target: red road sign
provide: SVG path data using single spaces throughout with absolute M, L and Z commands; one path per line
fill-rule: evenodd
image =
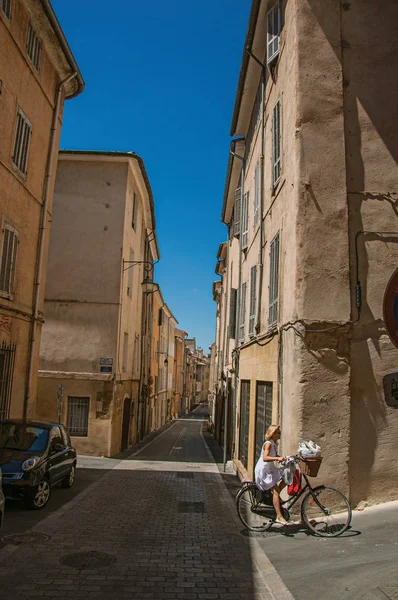
M 384 320 L 387 332 L 394 345 L 398 348 L 398 268 L 392 276 L 386 288 L 384 296 L 383 307 Z

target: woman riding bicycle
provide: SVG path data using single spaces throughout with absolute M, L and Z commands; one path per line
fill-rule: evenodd
M 255 481 L 258 488 L 262 491 L 272 490 L 273 502 L 277 518 L 276 522 L 284 525 L 288 524 L 281 511 L 280 493 L 286 485 L 282 478 L 280 469 L 274 465 L 274 461 L 282 462 L 286 460 L 285 457 L 278 456 L 277 444 L 281 436 L 281 431 L 279 425 L 271 425 L 268 429 L 265 435 L 265 442 L 262 448 L 262 452 L 255 467 Z

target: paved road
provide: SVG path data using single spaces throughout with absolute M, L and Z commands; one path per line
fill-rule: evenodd
M 0 595 L 2 600 L 93 598 L 102 599 L 245 600 L 293 599 L 255 539 L 241 535 L 229 493 L 202 435 L 205 409 L 199 408 L 187 419 L 179 420 L 164 430 L 147 445 L 143 444 L 120 460 L 98 459 L 82 459 L 79 475 L 84 476 L 86 464 L 92 477 L 97 471 L 98 479 L 60 508 L 39 521 L 29 530 L 30 538 L 19 546 L 8 545 L 0 550 Z

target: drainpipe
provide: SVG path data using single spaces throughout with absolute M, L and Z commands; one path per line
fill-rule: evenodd
M 234 350 L 235 354 L 235 383 L 233 397 L 233 404 L 235 411 L 235 422 L 233 425 L 235 430 L 234 435 L 236 431 L 236 411 L 238 391 L 239 369 L 239 364 L 237 357 L 239 342 L 240 307 L 241 301 L 241 289 L 242 267 L 242 236 L 240 232 L 239 239 L 239 250 L 238 273 L 238 284 L 236 310 L 235 333 L 235 346 Z M 244 181 L 245 173 L 245 158 L 237 154 L 230 149 L 230 154 L 241 161 L 241 192 L 240 215 L 240 227 L 242 226 L 243 218 Z M 231 147 L 236 142 L 232 141 L 231 143 Z
M 264 199 L 264 166 L 265 144 L 265 90 L 266 66 L 247 48 L 247 52 L 252 59 L 261 67 L 261 147 L 260 166 L 261 170 L 260 179 L 261 184 L 260 187 L 260 241 L 259 264 L 259 290 L 257 306 L 257 318 L 255 327 L 257 335 L 260 333 L 261 325 L 261 310 L 263 286 L 263 270 L 264 266 L 263 261 L 264 225 L 263 221 Z
M 34 297 L 28 355 L 28 367 L 23 410 L 23 417 L 26 421 L 28 414 L 29 403 L 32 391 L 33 365 L 37 333 L 36 326 L 38 321 L 41 287 L 45 236 L 47 228 L 47 214 L 50 192 L 50 185 L 52 168 L 56 151 L 55 143 L 56 139 L 58 121 L 60 110 L 62 93 L 64 86 L 77 76 L 78 72 L 76 71 L 60 82 L 58 87 L 52 121 L 49 148 L 47 158 L 47 164 L 44 183 L 43 200 L 37 254 Z
M 166 408 L 165 423 L 167 422 L 168 410 L 168 378 L 169 358 L 169 345 L 170 327 L 169 325 L 171 317 L 168 317 L 167 341 L 167 347 L 166 352 L 167 352 L 166 356 L 167 360 L 166 367 Z

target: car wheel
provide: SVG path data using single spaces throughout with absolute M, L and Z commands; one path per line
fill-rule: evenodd
M 43 479 L 38 486 L 34 487 L 30 493 L 27 497 L 27 503 L 28 507 L 35 510 L 39 510 L 45 507 L 49 500 L 51 493 L 51 489 L 49 481 L 47 479 Z
M 71 488 L 74 482 L 75 478 L 75 465 L 73 464 L 68 475 L 62 480 L 62 487 L 67 488 Z

